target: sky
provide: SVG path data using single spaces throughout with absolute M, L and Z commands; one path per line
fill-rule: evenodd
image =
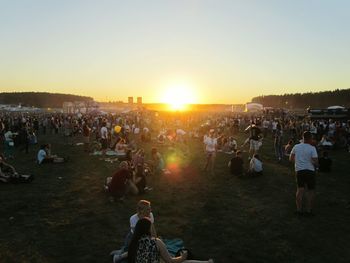
M 41 91 L 91 96 L 98 101 L 126 101 L 128 96 L 142 96 L 145 103 L 162 102 L 175 94 L 191 103 L 247 103 L 253 97 L 261 95 L 310 92 L 350 88 L 350 1 L 342 0 L 174 0 L 0 0 L 0 92 Z

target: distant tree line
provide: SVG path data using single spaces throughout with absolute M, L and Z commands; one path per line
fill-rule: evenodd
M 342 90 L 337 89 L 333 91 L 318 92 L 314 93 L 301 93 L 278 95 L 271 95 L 254 97 L 251 102 L 260 103 L 266 107 L 282 108 L 295 109 L 304 109 L 309 107 L 314 108 L 326 108 L 330 106 L 342 106 L 350 108 L 350 89 L 346 89 Z
M 27 106 L 31 107 L 32 106 L 42 108 L 62 108 L 63 102 L 86 101 L 91 101 L 94 99 L 90 97 L 66 94 L 51 93 L 43 92 L 14 92 L 12 93 L 0 93 L 0 104 L 7 104 Z

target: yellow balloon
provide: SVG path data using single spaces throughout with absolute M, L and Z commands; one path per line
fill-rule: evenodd
M 117 133 L 119 133 L 121 131 L 121 127 L 117 125 L 117 126 L 114 127 L 114 131 Z

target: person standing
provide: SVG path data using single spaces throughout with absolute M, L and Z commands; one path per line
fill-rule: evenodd
M 260 141 L 261 135 L 261 131 L 256 125 L 253 121 L 251 124 L 251 125 L 248 126 L 245 131 L 249 131 L 250 135 L 249 140 L 250 145 L 249 152 L 250 156 L 249 158 L 250 160 L 253 156 L 253 155 L 258 153 L 260 146 L 261 148 L 262 142 Z
M 104 155 L 108 147 L 108 130 L 106 126 L 106 122 L 103 122 L 100 130 L 101 146 L 102 152 Z
M 283 153 L 283 130 L 281 124 L 278 123 L 276 127 L 276 131 L 274 135 L 274 146 L 276 157 L 279 163 L 280 161 L 281 163 L 284 154 Z
M 203 142 L 205 146 L 206 158 L 206 162 L 204 170 L 206 171 L 210 170 L 211 174 L 215 173 L 214 172 L 214 165 L 217 149 L 218 144 L 217 142 L 217 138 L 214 137 L 215 130 L 214 129 L 210 129 L 209 134 L 209 136 L 205 136 Z
M 90 138 L 91 128 L 89 126 L 87 118 L 86 121 L 85 119 L 83 125 L 82 129 L 83 133 L 84 149 L 85 152 L 90 152 Z
M 290 161 L 295 161 L 295 168 L 297 185 L 296 200 L 296 215 L 302 215 L 305 211 L 305 215 L 313 215 L 313 213 L 314 191 L 316 182 L 315 177 L 315 171 L 318 164 L 318 155 L 315 147 L 311 145 L 312 139 L 312 134 L 308 131 L 303 132 L 303 142 L 295 145 L 292 149 L 290 156 Z M 303 205 L 303 199 L 305 195 L 306 201 L 306 208 L 304 212 Z

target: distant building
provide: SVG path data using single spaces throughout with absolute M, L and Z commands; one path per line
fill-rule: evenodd
M 128 97 L 128 104 L 133 105 L 133 97 Z
M 137 97 L 137 103 L 138 105 L 142 105 L 142 97 Z

